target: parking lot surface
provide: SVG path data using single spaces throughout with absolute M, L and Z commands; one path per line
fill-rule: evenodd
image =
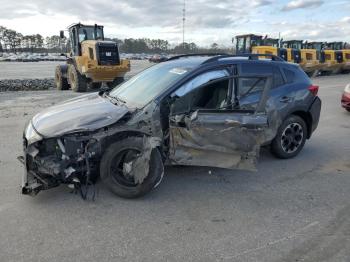
M 262 149 L 258 172 L 248 172 L 199 167 L 168 167 L 163 182 L 158 189 L 139 200 L 127 200 L 116 197 L 99 182 L 99 193 L 95 202 L 82 200 L 80 196 L 71 194 L 69 188 L 65 186 L 41 193 L 34 198 L 20 195 L 20 187 L 23 168 L 15 158 L 22 153 L 22 133 L 25 122 L 41 109 L 77 95 L 72 92 L 45 91 L 0 93 L 0 261 L 181 261 L 337 261 L 350 261 L 350 114 L 340 107 L 340 97 L 344 87 L 350 80 L 348 75 L 314 78 L 314 84 L 320 85 L 320 96 L 323 102 L 320 125 L 299 156 L 290 160 L 279 160 L 270 155 L 269 150 Z
M 54 78 L 55 67 L 60 64 L 64 64 L 64 62 L 57 62 L 50 61 L 46 62 L 25 62 L 27 63 L 19 62 L 1 62 L 0 65 L 1 68 L 0 73 L 0 80 L 5 79 L 37 79 L 50 78 Z M 145 60 L 132 60 L 131 63 L 132 71 L 126 75 L 129 77 L 134 74 L 140 71 L 151 64 Z

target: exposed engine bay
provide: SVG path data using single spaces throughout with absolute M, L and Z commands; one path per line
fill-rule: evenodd
M 26 139 L 24 139 L 24 145 L 26 154 L 23 160 L 27 170 L 28 170 L 27 181 L 23 181 L 27 186 L 22 188 L 22 194 L 36 195 L 39 191 L 48 189 L 63 184 L 73 184 L 75 188 L 79 190 L 85 200 L 87 192 L 87 187 L 94 184 L 98 170 L 98 163 L 101 153 L 101 146 L 96 139 L 91 138 L 91 136 L 85 136 L 82 134 L 75 134 L 59 138 L 53 138 L 41 141 L 30 145 L 26 145 Z M 81 191 L 84 184 L 86 192 Z

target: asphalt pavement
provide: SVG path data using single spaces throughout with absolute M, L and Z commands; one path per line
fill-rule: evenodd
M 0 80 L 7 79 L 35 79 L 54 78 L 54 74 L 56 66 L 60 64 L 64 64 L 64 62 L 54 61 L 49 61 L 45 62 L 0 62 Z M 142 70 L 147 67 L 151 65 L 147 60 L 131 60 L 132 71 L 126 75 L 127 78 Z
M 19 194 L 23 168 L 15 157 L 22 154 L 22 133 L 25 123 L 37 112 L 46 107 L 77 95 L 72 92 L 45 91 L 0 93 L 0 261 L 85 261 L 153 261 L 264 261 L 268 262 L 281 261 L 350 261 L 350 114 L 340 107 L 340 97 L 345 85 L 350 82 L 349 74 L 315 78 L 314 83 L 320 85 L 320 96 L 323 102 L 320 125 L 299 156 L 290 160 L 280 160 L 273 157 L 268 150 L 262 150 L 257 172 L 248 172 L 199 167 L 167 167 L 163 183 L 154 191 L 141 199 L 127 200 L 116 197 L 99 182 L 99 193 L 95 202 L 82 200 L 80 196 L 72 194 L 66 185 L 41 193 L 34 198 Z

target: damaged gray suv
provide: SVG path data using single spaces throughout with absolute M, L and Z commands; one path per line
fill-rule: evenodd
M 27 125 L 24 132 L 24 155 L 21 159 L 25 166 L 25 171 L 22 188 L 22 194 L 36 195 L 39 191 L 49 189 L 62 184 L 74 184 L 77 188 L 87 185 L 92 185 L 98 177 L 118 196 L 126 198 L 135 198 L 144 195 L 160 184 L 164 174 L 164 164 L 181 165 L 210 166 L 231 169 L 255 170 L 261 146 L 269 146 L 275 156 L 286 159 L 296 156 L 317 127 L 320 115 L 321 102 L 317 95 L 318 87 L 313 85 L 305 73 L 296 65 L 288 63 L 277 57 L 271 55 L 261 60 L 261 55 L 232 56 L 228 55 L 188 55 L 174 57 L 163 63 L 150 67 L 113 90 L 107 90 L 82 96 L 54 106 L 36 115 Z

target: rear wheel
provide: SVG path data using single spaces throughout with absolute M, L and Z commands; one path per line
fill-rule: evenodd
M 70 84 L 73 91 L 76 92 L 86 92 L 87 90 L 87 82 L 85 78 L 77 71 L 74 65 L 69 65 L 68 71 L 69 81 Z
M 69 86 L 67 78 L 64 77 L 63 74 L 61 66 L 57 66 L 55 72 L 55 84 L 57 89 L 60 90 L 68 90 L 69 88 Z
M 347 111 L 350 112 L 350 108 L 346 108 Z
M 108 82 L 106 83 L 109 88 L 113 88 L 119 85 L 125 81 L 124 77 L 119 77 L 115 78 L 112 82 Z
M 143 138 L 137 137 L 130 137 L 123 140 L 116 142 L 108 147 L 101 160 L 100 167 L 100 173 L 101 179 L 110 190 L 117 195 L 124 198 L 135 198 L 140 197 L 149 192 L 160 183 L 163 176 L 164 170 L 161 154 L 157 148 L 152 150 L 149 162 L 149 170 L 148 174 L 141 183 L 135 182 L 135 178 L 130 171 L 130 167 L 132 164 L 142 153 L 144 149 L 143 142 Z
M 304 120 L 298 116 L 292 115 L 285 120 L 279 128 L 276 136 L 271 145 L 271 150 L 274 155 L 279 158 L 284 159 L 292 158 L 299 154 L 303 147 L 304 147 L 307 135 L 307 128 L 306 124 Z

